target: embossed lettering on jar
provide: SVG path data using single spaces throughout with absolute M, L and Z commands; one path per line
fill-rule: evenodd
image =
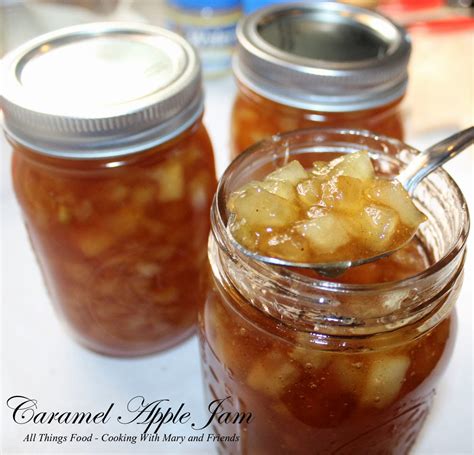
M 208 213 L 216 182 L 211 143 L 202 122 L 203 103 L 200 66 L 196 53 L 184 39 L 163 29 L 139 25 L 89 24 L 61 30 L 35 39 L 11 53 L 5 61 L 5 85 L 2 102 L 5 117 L 4 128 L 13 149 L 12 162 L 13 183 L 31 241 L 53 304 L 75 338 L 86 347 L 104 354 L 123 356 L 147 354 L 167 348 L 188 337 L 194 330 L 199 297 L 195 291 L 205 252 L 209 228 Z
M 400 104 L 407 87 L 407 68 L 411 47 L 406 31 L 376 12 L 340 3 L 321 2 L 292 5 L 275 5 L 259 10 L 242 20 L 237 31 L 238 45 L 233 66 L 238 85 L 238 93 L 233 108 L 231 128 L 233 157 L 255 143 L 276 133 L 317 126 L 358 129 L 365 129 L 403 140 L 403 127 Z
M 211 210 L 212 232 L 209 245 L 209 283 L 207 299 L 200 315 L 200 337 L 204 382 L 209 398 L 231 396 L 233 400 L 225 403 L 227 412 L 251 412 L 255 419 L 249 424 L 216 426 L 213 431 L 225 435 L 239 434 L 240 443 L 221 443 L 221 452 L 227 454 L 272 454 L 281 453 L 322 455 L 327 454 L 406 454 L 413 445 L 431 407 L 437 383 L 451 355 L 456 329 L 454 306 L 462 283 L 465 246 L 469 225 L 467 208 L 462 193 L 444 170 L 439 169 L 421 182 L 414 194 L 415 202 L 429 219 L 420 226 L 417 238 L 393 256 L 351 270 L 331 281 L 315 274 L 265 264 L 242 254 L 229 237 L 227 200 L 230 194 L 249 181 L 257 180 L 294 159 L 309 168 L 314 161 L 327 160 L 344 151 L 368 150 L 378 174 L 395 176 L 417 152 L 401 142 L 362 132 L 313 129 L 291 133 L 263 142 L 235 160 L 223 175 Z

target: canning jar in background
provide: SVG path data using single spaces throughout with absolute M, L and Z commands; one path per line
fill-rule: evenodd
M 456 329 L 454 305 L 461 287 L 469 221 L 466 203 L 459 189 L 444 170 L 439 169 L 421 182 L 413 197 L 428 218 L 420 227 L 417 240 L 389 258 L 350 270 L 340 277 L 330 281 L 283 267 L 267 265 L 243 255 L 228 238 L 226 201 L 229 195 L 248 181 L 258 179 L 292 159 L 298 159 L 306 165 L 330 152 L 368 149 L 379 174 L 396 175 L 417 152 L 401 142 L 365 132 L 311 129 L 282 135 L 256 145 L 237 158 L 223 175 L 211 210 L 210 265 L 208 295 L 200 316 L 200 336 L 205 388 L 210 399 L 225 398 L 223 411 L 251 413 L 253 421 L 242 418 L 243 423 L 216 425 L 214 431 L 220 435 L 240 435 L 239 442 L 223 442 L 220 448 L 224 454 L 259 453 L 326 454 L 407 453 L 414 442 L 430 409 L 436 385 L 451 355 Z
M 278 132 L 317 126 L 366 129 L 402 140 L 403 132 L 400 103 L 406 91 L 408 62 L 411 48 L 410 41 L 405 31 L 385 17 L 373 11 L 335 2 L 306 3 L 275 5 L 259 10 L 243 19 L 237 29 L 237 48 L 233 66 L 238 85 L 238 92 L 233 109 L 231 124 L 231 145 L 233 157 L 255 143 Z
M 203 101 L 199 60 L 193 48 L 181 37 L 163 29 L 148 26 L 105 23 L 76 26 L 44 35 L 20 47 L 5 57 L 3 103 L 5 133 L 13 149 L 12 170 L 14 188 L 34 250 L 53 304 L 75 338 L 86 347 L 104 354 L 123 356 L 143 355 L 164 349 L 188 337 L 194 331 L 198 300 L 195 290 L 207 246 L 210 202 L 215 189 L 214 159 L 210 140 L 202 123 Z

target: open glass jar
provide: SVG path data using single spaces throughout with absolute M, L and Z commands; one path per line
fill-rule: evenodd
M 5 133 L 13 148 L 12 163 L 13 184 L 33 247 L 55 308 L 77 340 L 86 347 L 104 354 L 123 356 L 142 355 L 165 349 L 189 336 L 195 328 L 198 300 L 194 291 L 206 252 L 209 229 L 209 208 L 216 184 L 211 143 L 201 120 L 203 108 L 199 61 L 193 48 L 179 36 L 162 29 L 138 25 L 110 24 L 89 24 L 61 30 L 35 39 L 10 54 L 5 62 L 5 84 L 2 101 Z
M 239 443 L 223 442 L 220 451 L 227 454 L 259 453 L 325 454 L 400 453 L 407 453 L 414 443 L 431 406 L 436 385 L 451 355 L 456 329 L 454 305 L 462 283 L 465 247 L 469 226 L 468 210 L 460 190 L 444 170 L 439 169 L 421 182 L 413 198 L 429 219 L 421 226 L 416 241 L 391 257 L 354 269 L 331 281 L 315 275 L 261 263 L 242 254 L 228 236 L 226 203 L 229 194 L 251 180 L 257 180 L 294 158 L 306 166 L 324 156 L 364 149 L 369 151 L 379 175 L 396 175 L 418 152 L 401 142 L 362 131 L 310 129 L 285 134 L 257 144 L 236 159 L 223 175 L 211 210 L 212 233 L 209 244 L 209 282 L 207 299 L 200 315 L 200 337 L 205 387 L 210 399 L 232 397 L 222 403 L 226 411 L 252 413 L 252 422 L 219 425 L 215 431 L 223 435 L 239 434 Z
M 407 68 L 411 47 L 410 41 L 405 31 L 385 17 L 376 12 L 341 3 L 331 2 L 314 2 L 270 6 L 243 18 L 237 30 L 238 45 L 233 66 L 238 85 L 238 92 L 233 109 L 231 128 L 231 144 L 233 157 L 260 140 L 280 132 L 316 126 L 327 127 L 367 129 L 388 136 L 403 140 L 403 128 L 399 106 L 407 86 Z

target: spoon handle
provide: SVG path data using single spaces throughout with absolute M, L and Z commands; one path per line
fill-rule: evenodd
M 434 145 L 429 148 L 415 157 L 403 171 L 399 175 L 397 178 L 411 196 L 419 182 L 433 171 L 456 156 L 467 147 L 474 143 L 474 127 L 470 127 L 453 135 Z

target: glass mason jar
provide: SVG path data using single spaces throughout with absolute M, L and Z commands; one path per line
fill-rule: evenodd
M 412 447 L 430 409 L 436 385 L 451 355 L 456 331 L 454 305 L 462 283 L 466 239 L 469 226 L 468 212 L 462 193 L 444 170 L 439 169 L 421 182 L 414 195 L 416 203 L 429 218 L 421 226 L 416 241 L 391 257 L 353 269 L 334 280 L 277 266 L 267 265 L 243 255 L 230 238 L 226 226 L 228 218 L 226 203 L 229 194 L 250 180 L 259 179 L 291 159 L 298 159 L 306 165 L 329 154 L 368 149 L 379 175 L 396 175 L 418 151 L 396 140 L 373 135 L 366 131 L 309 129 L 280 135 L 256 145 L 237 158 L 222 176 L 211 211 L 211 234 L 209 244 L 209 284 L 205 304 L 200 313 L 200 339 L 205 388 L 210 400 L 228 398 L 223 404 L 223 411 L 252 413 L 252 421 L 232 424 L 216 424 L 214 431 L 222 435 L 239 435 L 239 442 L 222 442 L 221 452 L 227 454 L 269 454 L 280 453 L 303 454 L 403 454 Z
M 238 45 L 233 67 L 238 84 L 238 93 L 234 104 L 231 122 L 231 152 L 233 157 L 260 140 L 280 132 L 316 126 L 371 130 L 378 133 L 403 140 L 403 126 L 399 107 L 407 87 L 407 67 L 411 49 L 411 43 L 405 31 L 385 17 L 373 11 L 335 2 L 306 3 L 275 5 L 260 10 L 243 19 L 237 29 Z
M 202 121 L 203 110 L 200 68 L 196 53 L 184 39 L 163 29 L 138 25 L 89 24 L 61 30 L 35 39 L 10 54 L 5 64 L 5 87 L 2 100 L 5 133 L 12 147 L 12 174 L 14 188 L 34 251 L 55 309 L 77 340 L 90 349 L 107 355 L 128 356 L 148 354 L 170 347 L 194 332 L 199 300 L 194 291 L 207 249 L 210 204 L 216 185 L 213 153 L 210 141 Z

